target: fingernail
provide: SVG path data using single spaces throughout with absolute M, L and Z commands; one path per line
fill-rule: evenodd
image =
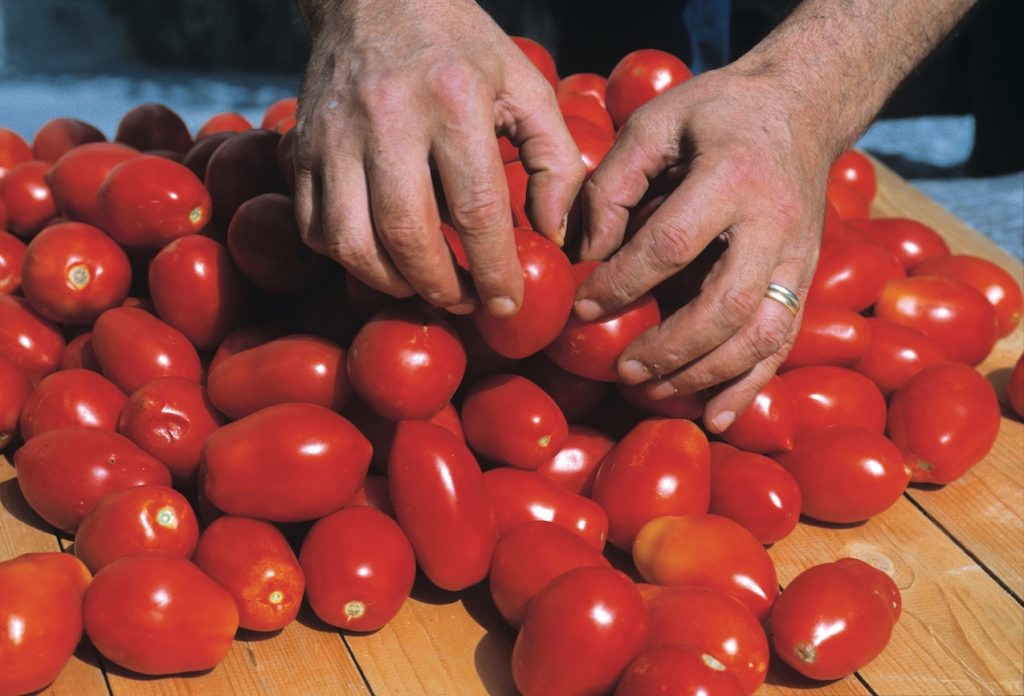
M 648 390 L 648 395 L 653 399 L 658 400 L 672 397 L 678 393 L 677 387 L 670 382 L 666 380 L 650 387 Z
M 554 241 L 560 247 L 564 246 L 565 238 L 567 229 L 568 215 L 567 213 L 563 218 L 561 223 L 556 233 Z
M 733 411 L 724 411 L 711 420 L 712 429 L 719 433 L 725 431 L 735 421 L 736 415 Z
M 640 383 L 648 380 L 653 376 L 643 363 L 634 359 L 629 359 L 621 367 L 619 371 L 619 375 L 626 383 L 633 384 Z
M 461 304 L 453 305 L 446 308 L 447 311 L 453 314 L 460 315 L 464 315 L 472 313 L 476 307 L 471 303 L 465 303 Z
M 489 312 L 494 316 L 500 318 L 510 317 L 516 313 L 517 307 L 515 303 L 511 298 L 505 296 L 491 297 L 487 302 Z
M 585 299 L 575 303 L 575 311 L 578 317 L 584 321 L 592 321 L 600 317 L 603 312 L 602 308 L 595 300 Z

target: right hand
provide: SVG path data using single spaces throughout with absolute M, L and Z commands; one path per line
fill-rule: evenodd
M 494 316 L 515 315 L 522 302 L 523 278 L 516 254 L 507 186 L 495 132 L 504 133 L 517 146 L 529 176 L 527 212 L 536 230 L 560 244 L 564 236 L 567 214 L 585 173 L 580 156 L 559 112 L 553 89 L 507 35 L 474 3 L 467 0 L 349 0 L 342 2 L 310 0 L 303 5 L 312 36 L 312 50 L 300 96 L 295 155 L 296 177 L 295 202 L 299 228 L 308 246 L 335 259 L 369 286 L 398 297 L 418 293 L 434 305 L 464 314 L 482 302 Z M 432 178 L 433 167 L 441 182 L 453 224 L 464 242 L 475 290 L 460 278 L 442 235 Z

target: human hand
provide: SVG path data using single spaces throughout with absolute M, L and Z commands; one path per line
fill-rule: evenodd
M 462 314 L 471 311 L 480 299 L 495 316 L 515 315 L 522 301 L 523 281 L 514 243 L 507 187 L 495 132 L 505 133 L 520 149 L 521 160 L 530 175 L 527 210 L 535 229 L 560 244 L 564 236 L 566 217 L 584 174 L 581 158 L 562 120 L 552 88 L 519 49 L 481 9 L 468 0 L 348 0 L 343 2 L 301 1 L 312 36 L 312 52 L 301 93 L 295 153 L 296 172 L 295 207 L 300 230 L 308 246 L 335 259 L 366 284 L 397 297 L 418 293 L 433 304 Z M 464 244 L 476 292 L 458 274 L 441 232 L 431 170 L 435 168 L 453 223 Z

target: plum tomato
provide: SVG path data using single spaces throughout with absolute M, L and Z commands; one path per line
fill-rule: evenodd
M 867 350 L 871 337 L 867 321 L 864 317 L 852 310 L 823 304 L 808 303 L 805 307 L 799 332 L 792 348 L 780 368 L 781 371 L 816 365 L 832 365 L 848 367 L 854 364 Z
M 23 238 L 30 238 L 46 225 L 58 213 L 53 195 L 45 180 L 45 173 L 51 167 L 49 163 L 37 160 L 30 160 L 16 165 L 7 171 L 0 187 L 0 194 L 6 209 L 8 230 Z
M 798 438 L 792 450 L 775 456 L 776 461 L 794 476 L 802 492 L 802 514 L 817 520 L 832 523 L 850 523 L 864 521 L 887 510 L 900 498 L 910 480 L 910 472 L 902 454 L 895 444 L 880 433 L 853 426 L 834 426 L 821 430 L 809 432 Z
M 252 129 L 252 125 L 246 117 L 239 113 L 235 112 L 222 112 L 214 115 L 207 119 L 197 132 L 195 139 L 197 142 L 215 133 L 228 132 L 240 132 Z
M 206 172 L 209 160 L 220 145 L 232 137 L 236 133 L 225 131 L 207 136 L 197 141 L 184 156 L 182 164 L 192 171 L 200 180 L 205 182 Z
M 522 362 L 517 369 L 518 373 L 538 386 L 552 398 L 569 422 L 580 422 L 600 408 L 610 389 L 609 383 L 594 380 L 571 373 L 558 366 L 541 352 Z M 467 360 L 473 359 L 467 354 Z
M 829 177 L 826 188 L 826 200 L 833 205 L 842 220 L 869 218 L 870 201 L 866 199 L 857 187 L 843 180 Z
M 306 593 L 311 606 L 319 618 L 329 624 L 347 630 L 365 632 L 377 630 L 390 621 L 400 610 L 411 591 L 416 575 L 415 555 L 409 541 L 399 525 L 390 516 L 370 507 L 359 506 L 346 508 L 320 519 L 310 530 L 302 544 L 299 561 L 306 578 Z
M 99 652 L 110 661 L 140 674 L 163 675 L 212 669 L 227 655 L 239 624 L 238 610 L 231 595 L 186 558 L 162 550 L 151 550 L 119 558 L 99 571 L 86 592 L 83 614 L 86 633 Z
M 867 377 L 849 368 L 826 365 L 818 365 L 794 369 L 780 375 L 780 379 L 788 386 L 796 407 L 796 440 L 811 432 L 839 425 L 859 427 L 879 433 L 885 433 L 886 413 L 886 401 L 878 387 Z
M 521 627 L 529 602 L 553 580 L 571 570 L 581 567 L 611 567 L 606 558 L 590 544 L 570 530 L 543 520 L 535 520 L 517 525 L 502 534 L 495 547 L 490 566 L 489 579 L 490 593 L 498 610 L 513 629 Z
M 83 369 L 69 369 L 53 373 L 42 379 L 25 402 L 20 419 L 20 431 L 23 439 L 27 441 L 43 432 L 74 426 L 98 428 L 112 431 L 116 430 L 118 417 L 127 399 L 126 395 L 114 384 L 96 372 Z
M 51 163 L 57 162 L 67 152 L 79 146 L 86 144 L 106 141 L 105 135 L 95 127 L 78 119 L 59 117 L 46 122 L 37 132 L 33 140 L 32 151 L 35 159 Z
M 304 573 L 284 535 L 271 523 L 250 518 L 223 516 L 213 521 L 203 532 L 196 547 L 193 561 L 204 573 L 216 581 L 232 596 L 238 609 L 240 628 L 256 631 L 276 631 L 289 624 L 296 616 L 301 606 L 305 585 Z
M 997 325 L 997 337 L 1001 338 L 1010 334 L 1020 322 L 1024 299 L 1020 285 L 1010 273 L 991 261 L 971 255 L 953 255 L 926 259 L 914 267 L 911 276 L 924 276 L 933 275 L 957 279 L 975 288 L 984 294 L 995 310 Z
M 575 73 L 561 79 L 557 87 L 558 95 L 569 93 L 583 94 L 593 96 L 604 108 L 607 78 L 594 73 Z
M 387 473 L 387 463 L 389 459 L 397 426 L 396 422 L 384 418 L 373 411 L 358 399 L 354 397 L 342 411 L 343 415 L 351 420 L 356 427 L 369 439 L 373 448 L 373 456 L 371 462 L 371 470 L 382 475 Z M 461 440 L 465 440 L 458 412 L 452 404 L 448 403 L 436 414 L 425 421 L 445 428 Z
M 312 404 L 288 403 L 270 406 L 220 428 L 207 437 L 202 449 L 203 493 L 212 504 L 227 514 L 249 516 L 276 522 L 299 522 L 318 518 L 340 509 L 352 498 L 366 476 L 371 456 L 371 444 L 350 421 L 326 408 Z
M 692 72 L 681 60 L 669 53 L 655 49 L 641 49 L 628 54 L 619 61 L 608 76 L 605 99 L 606 106 L 617 128 L 621 127 L 635 110 L 660 94 L 687 80 L 692 76 Z
M 530 603 L 512 652 L 512 674 L 516 686 L 524 696 L 565 696 L 604 693 L 612 688 L 628 665 L 641 650 L 647 637 L 648 621 L 644 603 L 633 582 L 624 574 L 612 568 L 584 567 L 568 571 L 548 584 Z
M 862 233 L 870 240 L 894 253 L 908 272 L 918 264 L 930 258 L 947 256 L 951 253 L 948 245 L 935 230 L 921 222 L 906 218 L 872 218 L 847 220 L 847 225 Z
M 720 436 L 724 441 L 744 450 L 764 454 L 788 450 L 792 448 L 797 426 L 796 406 L 788 386 L 778 376 L 773 376 L 752 402 Z
M 467 443 L 479 454 L 494 462 L 525 469 L 535 469 L 548 461 L 563 445 L 568 435 L 568 425 L 564 415 L 549 395 L 526 378 L 515 375 L 499 374 L 484 378 L 475 384 L 466 395 L 461 412 L 462 423 Z
M 1024 352 L 1016 362 L 1012 370 L 1007 386 L 1007 401 L 1019 418 L 1024 419 Z
M 551 85 L 553 90 L 558 88 L 559 78 L 554 60 L 549 51 L 539 43 L 526 37 L 512 36 L 512 40 Z
M 406 420 L 398 424 L 388 465 L 389 488 L 398 521 L 413 547 L 418 565 L 433 584 L 445 590 L 457 591 L 478 583 L 486 576 L 498 533 L 498 529 L 488 502 L 483 475 L 478 464 L 465 444 L 444 427 L 423 421 Z
M 693 514 L 684 516 L 666 516 L 655 518 L 642 527 L 633 545 L 632 554 L 637 570 L 646 581 L 658 585 L 707 587 L 739 599 L 760 621 L 766 617 L 778 592 L 777 578 L 774 563 L 758 540 L 739 523 L 722 516 L 710 514 Z
M 878 656 L 889 642 L 900 608 L 899 591 L 889 576 L 858 559 L 844 558 L 837 561 L 814 566 L 800 573 L 782 592 L 771 613 L 772 640 L 776 653 L 785 662 L 803 675 L 816 680 L 835 680 L 859 670 Z
M 566 126 L 579 151 L 588 175 L 595 171 L 609 151 L 614 143 L 614 136 L 589 120 L 574 116 L 565 116 Z
M 912 472 L 912 480 L 918 482 L 944 484 L 954 481 L 986 456 L 993 446 L 999 431 L 1001 417 L 997 398 L 991 384 L 973 368 L 959 363 L 941 363 L 922 370 L 894 393 L 890 403 L 887 432 L 904 456 Z
M 274 102 L 267 107 L 261 119 L 260 128 L 267 129 L 271 128 L 285 118 L 296 113 L 297 109 L 297 97 L 285 97 Z
M 822 248 L 807 297 L 808 303 L 818 303 L 860 312 L 871 306 L 879 297 L 888 279 L 889 252 L 873 242 L 854 239 L 839 240 Z
M 190 504 L 182 494 L 169 487 L 157 485 L 142 485 L 110 493 L 94 506 L 82 520 L 75 535 L 74 553 L 93 573 L 119 558 L 150 549 L 159 549 L 178 554 L 184 558 L 191 558 L 199 538 L 198 522 Z
M 4 179 L 9 170 L 20 163 L 31 161 L 34 157 L 31 148 L 19 134 L 7 128 L 0 127 L 0 190 L 2 190 Z
M 373 474 L 369 474 L 355 494 L 348 502 L 345 507 L 366 506 L 379 510 L 393 519 L 397 518 L 391 501 L 388 481 L 386 476 Z
M 265 324 L 261 325 L 244 326 L 232 331 L 221 341 L 210 362 L 207 371 L 211 372 L 222 362 L 228 358 L 241 352 L 284 336 L 288 333 L 284 327 L 276 325 Z
M 179 115 L 167 106 L 157 103 L 146 103 L 134 107 L 123 115 L 116 130 L 115 140 L 128 145 L 140 151 L 165 150 L 177 153 L 186 153 L 192 145 L 192 138 L 186 125 Z
M 917 329 L 887 320 L 873 317 L 867 319 L 870 335 L 869 347 L 852 368 L 872 380 L 885 396 L 889 396 L 923 368 L 946 361 L 943 352 L 933 340 Z
M 197 351 L 182 333 L 142 309 L 134 307 L 116 307 L 105 312 L 97 319 L 93 329 L 92 348 L 105 376 L 127 393 L 131 393 L 148 382 L 159 377 L 177 376 L 200 383 L 202 371 Z
M 22 281 L 22 266 L 27 247 L 25 243 L 10 233 L 0 229 L 0 294 L 15 294 L 21 289 Z M 0 199 L 0 206 L 2 206 L 2 199 Z
M 204 181 L 212 199 L 214 221 L 222 228 L 227 228 L 239 207 L 248 200 L 265 193 L 285 193 L 286 184 L 277 163 L 277 148 L 281 135 L 273 131 L 262 129 L 253 129 L 233 135 L 222 143 L 209 158 Z
M 68 341 L 60 356 L 59 369 L 63 370 L 74 369 L 87 369 L 100 374 L 101 370 L 92 348 L 92 332 L 85 332 L 80 334 L 73 339 Z
M 670 694 L 682 696 L 740 696 L 749 692 L 743 691 L 736 677 L 722 664 L 712 656 L 688 645 L 674 644 L 643 650 L 624 672 L 613 696 L 648 696 L 652 694 Z
M 125 145 L 118 143 L 99 142 L 81 145 L 70 150 L 54 163 L 44 176 L 51 190 L 57 207 L 61 214 L 73 220 L 96 226 L 102 226 L 102 218 L 99 207 L 99 189 L 112 168 L 125 160 L 141 156 L 139 152 Z
M 57 369 L 65 344 L 62 336 L 57 327 L 36 313 L 24 298 L 0 294 L 0 352 L 16 366 L 34 383 Z
M 615 130 L 611 117 L 598 99 L 589 95 L 570 92 L 559 94 L 557 98 L 559 109 L 566 121 L 570 118 L 583 120 L 596 127 L 607 139 L 609 146 L 614 139 Z
M 0 353 L 0 452 L 12 441 L 12 436 L 18 427 L 19 420 L 22 409 L 33 389 L 32 384 L 17 366 Z
M 762 544 L 776 543 L 790 534 L 799 521 L 802 504 L 801 489 L 792 475 L 772 459 L 755 453 L 736 451 L 720 457 L 712 456 L 711 471 L 711 498 L 708 512 L 734 520 L 751 532 Z
M 616 383 L 616 390 L 628 404 L 648 414 L 672 418 L 681 418 L 689 420 L 698 420 L 703 413 L 708 394 L 705 390 L 687 394 L 677 394 L 661 399 L 655 399 L 649 396 L 646 384 L 640 384 L 628 385 L 624 383 Z
M 874 167 L 870 159 L 860 151 L 851 149 L 844 152 L 834 161 L 829 170 L 829 178 L 841 181 L 857 190 L 868 204 L 873 200 L 877 191 L 877 181 Z
M 586 497 L 591 497 L 594 480 L 597 474 L 597 468 L 602 459 L 615 446 L 615 440 L 596 429 L 581 425 L 569 424 L 568 435 L 562 447 L 552 459 L 535 470 L 568 490 Z

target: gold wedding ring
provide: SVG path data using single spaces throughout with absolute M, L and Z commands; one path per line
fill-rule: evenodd
M 781 304 L 787 308 L 794 317 L 798 314 L 800 307 L 800 300 L 794 292 L 783 286 L 775 283 L 769 283 L 765 292 L 765 297 Z

